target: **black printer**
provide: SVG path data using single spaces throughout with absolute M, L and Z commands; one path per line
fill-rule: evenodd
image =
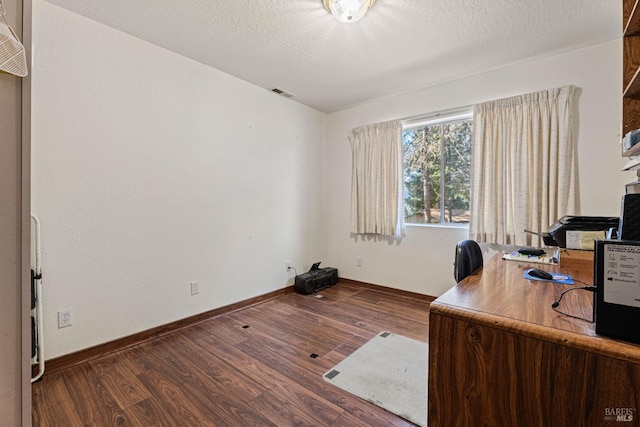
M 620 217 L 581 216 L 564 216 L 558 220 L 550 228 L 548 233 L 543 233 L 543 240 L 545 245 L 550 246 L 558 246 L 562 248 L 566 248 L 566 233 L 568 230 L 585 231 L 604 231 L 606 233 L 611 229 L 617 229 L 619 224 Z

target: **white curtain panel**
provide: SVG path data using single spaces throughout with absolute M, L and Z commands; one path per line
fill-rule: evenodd
M 537 232 L 546 232 L 553 223 L 561 217 L 575 212 L 575 198 L 576 174 L 573 126 L 573 102 L 575 85 L 482 103 L 474 107 L 474 133 L 472 151 L 472 170 L 470 238 L 482 242 L 528 246 L 542 246 L 541 238 L 524 232 L 525 229 Z
M 404 224 L 402 212 L 402 196 L 403 192 L 402 177 L 402 123 L 396 120 L 352 129 L 349 134 L 349 139 L 352 149 L 352 181 L 351 204 L 351 223 L 350 232 L 356 234 L 368 234 L 400 236 L 404 234 Z

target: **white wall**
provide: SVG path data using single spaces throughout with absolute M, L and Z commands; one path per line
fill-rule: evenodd
M 293 284 L 284 263 L 291 260 L 300 272 L 326 253 L 323 179 L 327 115 L 43 1 L 35 0 L 33 18 L 35 58 L 33 73 L 33 211 L 41 217 L 43 233 L 44 310 L 46 355 L 48 359 L 285 287 Z M 57 310 L 72 309 L 73 326 L 57 329 Z M 189 282 L 199 281 L 201 294 L 191 297 Z
M 624 191 L 624 184 L 634 180 L 634 173 L 619 171 L 625 161 L 620 157 L 621 89 L 621 39 L 594 46 L 486 72 L 482 74 L 413 92 L 383 99 L 329 115 L 328 146 L 328 162 L 331 171 L 327 176 L 329 224 L 328 262 L 338 268 L 342 277 L 378 284 L 435 296 L 440 295 L 453 284 L 452 266 L 455 242 L 467 237 L 467 229 L 420 226 L 408 226 L 406 237 L 399 242 L 354 239 L 349 233 L 351 154 L 347 133 L 352 127 L 470 105 L 485 101 L 572 84 L 580 88 L 577 145 L 578 154 L 580 213 L 584 215 L 619 215 L 621 197 Z M 356 267 L 357 256 L 362 257 L 363 267 Z
M 43 222 L 46 358 L 54 357 L 291 285 L 283 263 L 289 260 L 302 272 L 316 259 L 339 269 L 341 277 L 437 296 L 451 286 L 454 243 L 467 236 L 465 228 L 410 227 L 401 242 L 354 239 L 349 233 L 351 154 L 346 136 L 350 127 L 448 109 L 518 94 L 571 84 L 580 87 L 578 140 L 580 211 L 587 215 L 617 215 L 624 184 L 633 180 L 633 174 L 619 172 L 624 160 L 619 156 L 621 40 L 511 66 L 326 115 L 40 0 L 34 2 L 35 66 L 33 72 L 33 210 Z M 73 309 L 73 327 L 56 329 L 56 311 Z M 189 281 L 200 281 L 200 295 L 190 296 Z M 363 258 L 363 267 L 354 266 L 358 255 Z

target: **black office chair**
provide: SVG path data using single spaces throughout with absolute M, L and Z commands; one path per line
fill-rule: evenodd
M 481 249 L 478 243 L 473 240 L 462 240 L 456 244 L 454 266 L 454 277 L 457 283 L 458 283 L 471 274 L 483 266 L 483 257 Z

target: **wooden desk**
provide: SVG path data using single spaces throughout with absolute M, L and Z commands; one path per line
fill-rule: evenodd
M 429 325 L 428 426 L 592 426 L 609 425 L 640 426 L 640 346 L 595 335 L 595 324 L 556 313 L 551 306 L 563 290 L 573 286 L 524 279 L 524 270 L 535 267 L 568 274 L 591 285 L 593 271 L 562 269 L 556 266 L 504 261 L 497 255 L 482 268 L 431 303 Z M 594 293 L 584 290 L 575 290 L 565 295 L 558 309 L 570 314 L 591 319 Z M 617 414 L 627 414 L 626 422 L 616 421 Z

